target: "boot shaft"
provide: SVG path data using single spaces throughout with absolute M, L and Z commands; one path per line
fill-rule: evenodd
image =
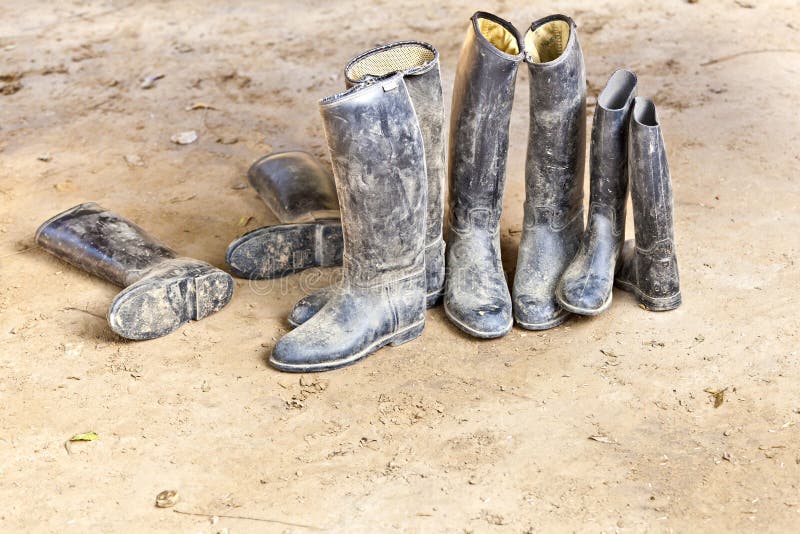
M 166 260 L 178 257 L 174 251 L 159 242 L 131 221 L 104 208 L 93 202 L 88 202 L 74 207 L 55 216 L 41 225 L 35 235 L 36 243 L 49 252 L 73 265 L 122 287 L 126 287 L 140 279 L 151 269 Z
M 472 18 L 459 56 L 453 92 L 448 159 L 449 170 L 451 226 L 457 229 L 466 229 L 474 225 L 487 226 L 490 231 L 496 231 L 500 219 L 505 181 L 509 123 L 518 66 L 523 58 L 521 40 L 517 31 L 510 23 L 488 13 L 478 12 Z
M 625 207 L 628 190 L 628 139 L 629 121 L 633 100 L 636 95 L 636 75 L 629 70 L 621 69 L 613 73 L 598 97 L 591 133 L 590 160 L 590 221 L 595 213 L 599 212 L 609 217 L 613 221 L 614 233 L 621 236 L 624 231 L 625 219 Z
M 387 276 L 402 277 L 402 272 L 414 273 L 424 267 L 424 257 L 426 194 L 426 169 L 421 130 L 402 75 L 394 75 L 371 84 L 358 86 L 319 101 L 325 133 L 331 154 L 341 213 L 344 247 L 343 259 L 344 276 L 349 282 L 369 284 L 383 282 Z
M 269 208 L 282 224 L 297 223 L 326 219 L 334 219 L 339 217 L 339 209 L 335 186 L 331 172 L 309 153 L 300 151 L 289 151 L 269 154 L 258 160 L 248 169 L 248 181 Z
M 564 15 L 553 15 L 534 22 L 524 37 L 526 60 L 529 69 L 530 103 L 530 121 L 526 168 L 526 202 L 532 207 L 549 207 L 567 211 L 565 217 L 575 216 L 573 211 L 580 210 L 583 196 L 583 181 L 585 150 L 585 112 L 586 90 L 584 61 L 574 22 Z
M 344 72 L 347 87 L 371 82 L 394 73 L 402 74 L 417 116 L 423 139 L 428 182 L 427 191 L 427 241 L 429 245 L 437 243 L 442 239 L 442 216 L 444 197 L 444 119 L 443 94 L 438 51 L 428 43 L 417 41 L 398 41 L 370 49 L 353 58 L 346 66 Z
M 673 194 L 665 147 L 655 107 L 652 101 L 638 96 L 634 102 L 629 129 L 629 170 L 636 242 L 637 249 L 649 250 L 658 244 L 667 241 L 671 243 L 665 247 L 670 248 L 673 238 Z

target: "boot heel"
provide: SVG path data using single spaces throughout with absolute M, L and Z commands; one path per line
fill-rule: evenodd
M 424 321 L 419 323 L 403 330 L 389 340 L 390 346 L 399 346 L 418 337 L 422 333 L 424 326 Z

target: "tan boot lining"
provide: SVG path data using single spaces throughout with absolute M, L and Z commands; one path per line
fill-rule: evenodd
M 526 52 L 530 61 L 538 63 L 548 62 L 557 59 L 564 51 L 570 38 L 570 26 L 566 21 L 560 20 L 554 20 L 527 32 L 524 40 Z
M 368 76 L 375 77 L 381 77 L 391 73 L 405 71 L 416 67 L 420 67 L 433 60 L 435 56 L 433 51 L 421 45 L 410 43 L 380 50 L 366 56 L 352 63 L 348 68 L 346 74 L 347 78 L 353 82 L 358 83 Z
M 513 55 L 519 54 L 519 48 L 516 37 L 502 25 L 492 20 L 488 19 L 478 18 L 478 27 L 481 34 L 492 44 L 500 50 L 508 54 Z

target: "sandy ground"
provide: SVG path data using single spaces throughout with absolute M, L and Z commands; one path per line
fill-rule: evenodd
M 795 2 L 674 1 L 666 2 L 488 2 L 479 6 L 455 2 L 239 2 L 38 2 L 7 0 L 0 5 L 0 531 L 304 532 L 310 527 L 339 531 L 687 531 L 692 530 L 791 531 L 800 520 L 800 376 L 798 348 L 800 157 L 800 15 Z M 303 275 L 254 286 L 238 279 L 232 304 L 218 314 L 156 341 L 126 342 L 113 335 L 102 317 L 117 289 L 36 249 L 31 237 L 42 220 L 81 201 L 94 200 L 137 221 L 179 251 L 222 267 L 225 247 L 238 233 L 274 221 L 251 189 L 241 187 L 250 162 L 273 149 L 305 148 L 325 158 L 316 100 L 343 87 L 342 67 L 350 56 L 376 43 L 402 38 L 427 39 L 440 49 L 447 101 L 467 19 L 478 6 L 496 12 L 522 27 L 554 11 L 575 16 L 586 60 L 590 94 L 595 96 L 614 67 L 629 66 L 639 74 L 640 94 L 652 96 L 659 107 L 674 180 L 677 238 L 685 304 L 669 314 L 646 313 L 629 295 L 617 291 L 608 313 L 537 334 L 516 328 L 501 340 L 482 342 L 461 335 L 435 308 L 419 341 L 381 351 L 347 370 L 302 377 L 275 372 L 264 359 L 287 325 L 284 318 L 309 281 Z M 521 225 L 527 117 L 527 71 L 519 71 L 503 222 L 503 253 L 512 275 Z M 154 507 L 155 495 L 165 489 L 177 489 L 182 499 L 172 510 Z M 185 147 L 170 143 L 171 134 L 196 129 L 198 141 Z M 99 439 L 64 447 L 70 435 L 92 430 Z M 163 74 L 151 89 L 140 89 L 142 77 Z M 707 391 L 726 389 L 719 407 Z M 216 108 L 186 111 L 196 101 Z

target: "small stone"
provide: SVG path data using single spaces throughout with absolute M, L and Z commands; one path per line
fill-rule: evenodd
M 174 143 L 181 145 L 185 145 L 190 144 L 196 141 L 198 137 L 196 131 L 192 130 L 177 133 L 172 135 L 170 139 Z
M 132 168 L 135 167 L 142 167 L 145 165 L 144 161 L 140 155 L 136 154 L 129 154 L 124 156 L 124 159 L 127 165 Z
M 165 490 L 156 495 L 156 507 L 162 508 L 166 508 L 174 506 L 180 500 L 178 492 L 175 490 Z

